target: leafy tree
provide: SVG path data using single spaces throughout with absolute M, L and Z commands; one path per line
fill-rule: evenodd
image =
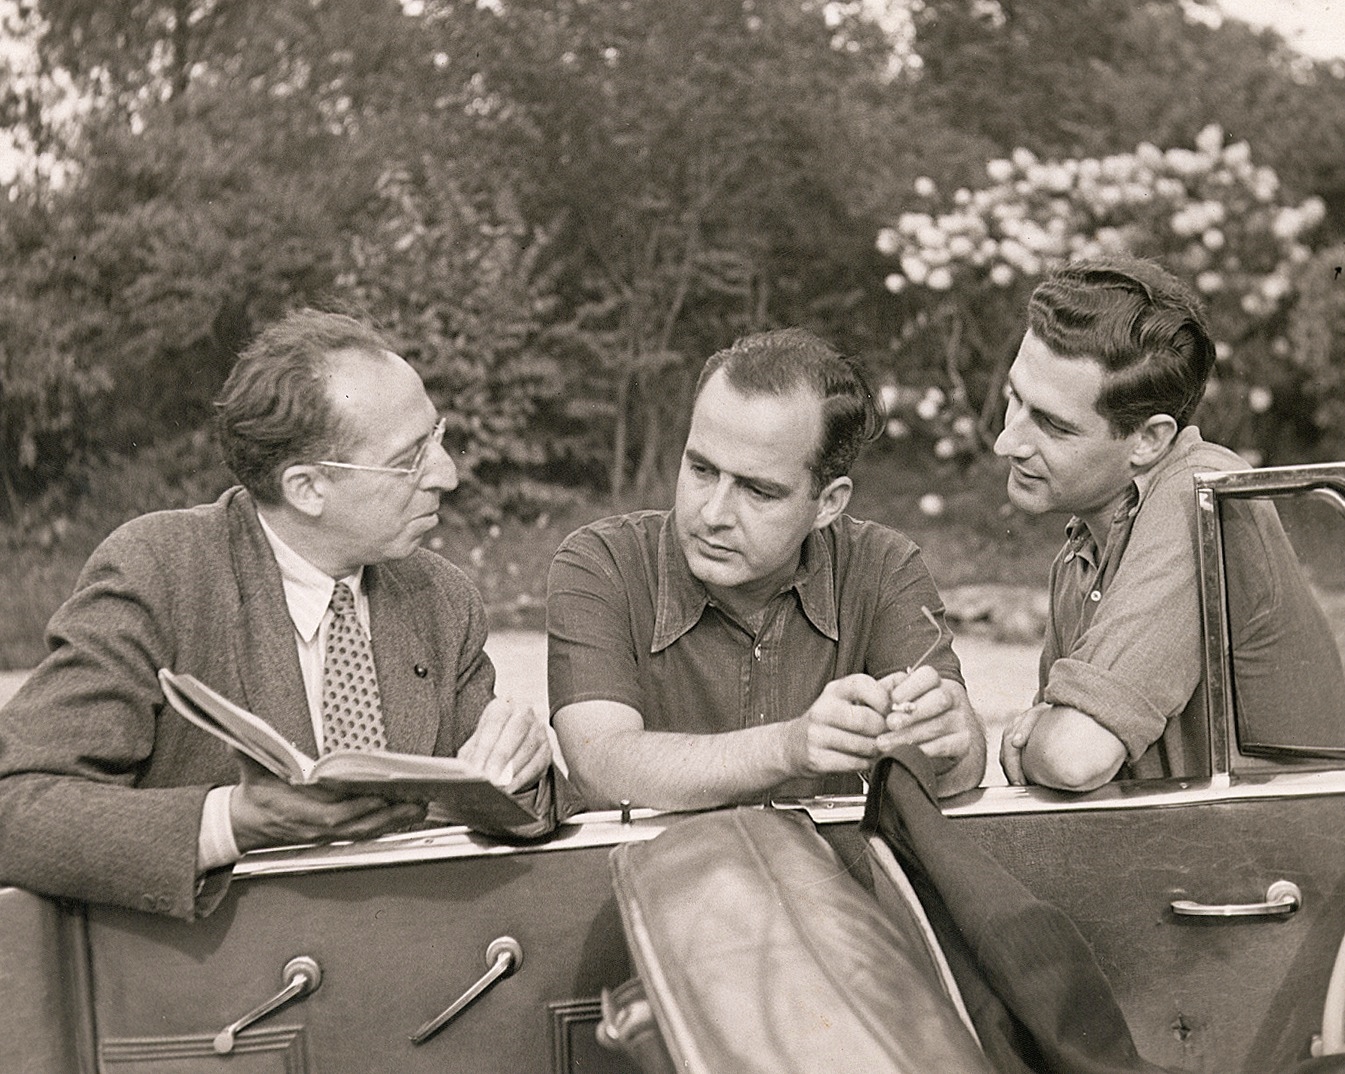
M 608 486 L 619 494 L 630 474 L 642 494 L 677 455 L 691 380 L 706 355 L 746 331 L 784 322 L 812 324 L 848 345 L 872 343 L 857 309 L 880 298 L 867 231 L 868 209 L 892 190 L 891 165 L 872 156 L 874 144 L 903 144 L 900 110 L 883 75 L 890 45 L 875 29 L 859 21 L 829 27 L 823 5 L 786 0 L 683 0 L 679 3 L 520 0 L 497 6 L 496 53 L 483 48 L 479 67 L 486 91 L 526 115 L 520 150 L 539 162 L 521 188 L 523 210 L 532 220 L 554 222 L 553 255 L 565 265 L 556 278 L 558 306 L 547 340 L 565 364 L 574 387 L 569 418 L 591 424 L 591 451 L 608 457 Z M 428 12 L 462 14 L 462 5 L 439 5 Z
M 1234 141 L 1247 141 L 1298 197 L 1315 194 L 1325 198 L 1332 220 L 1345 219 L 1345 73 L 1340 65 L 1317 64 L 1291 51 L 1278 34 L 1219 16 L 1215 6 L 1165 0 L 1136 4 L 1121 0 L 1086 0 L 1064 5 L 1048 0 L 918 0 L 914 6 L 915 48 L 921 61 L 914 87 L 926 107 L 934 109 L 950 128 L 980 135 L 1006 156 L 1018 146 L 1051 158 L 1100 156 L 1125 151 L 1144 140 L 1158 145 L 1187 145 L 1211 122 L 1220 125 Z M 951 187 L 968 183 L 967 175 L 945 175 L 929 167 L 924 173 Z

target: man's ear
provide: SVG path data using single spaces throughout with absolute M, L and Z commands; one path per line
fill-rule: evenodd
M 818 498 L 818 510 L 813 525 L 814 530 L 824 528 L 836 519 L 845 509 L 852 494 L 853 484 L 850 477 L 844 476 L 835 479 L 825 487 Z
M 1146 469 L 1163 457 L 1179 432 L 1176 419 L 1166 414 L 1155 414 L 1148 418 L 1135 435 L 1130 461 L 1133 466 L 1141 470 Z
M 302 514 L 315 519 L 321 516 L 324 508 L 329 479 L 318 466 L 308 464 L 296 464 L 286 468 L 279 479 L 283 501 Z

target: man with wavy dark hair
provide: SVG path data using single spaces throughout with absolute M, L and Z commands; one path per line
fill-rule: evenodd
M 1063 512 L 1073 516 L 1050 576 L 1050 609 L 1036 703 L 1005 728 L 1000 760 L 1009 781 L 1088 791 L 1114 778 L 1202 774 L 1208 766 L 1193 476 L 1200 472 L 1246 469 L 1248 464 L 1234 452 L 1203 440 L 1191 419 L 1215 362 L 1215 347 L 1198 301 L 1182 283 L 1151 260 L 1120 258 L 1065 264 L 1040 283 L 1030 298 L 1027 331 L 1008 375 L 1006 423 L 994 450 L 1009 461 L 1008 494 L 1013 505 L 1030 513 Z M 1245 503 L 1225 523 L 1228 547 L 1247 547 L 1244 567 L 1230 557 L 1230 577 L 1260 634 L 1245 640 L 1245 704 L 1268 688 L 1287 644 L 1318 652 L 1320 612 L 1304 586 L 1273 507 Z
M 73 594 L 48 624 L 49 655 L 0 714 L 0 880 L 39 892 L 193 918 L 214 909 L 239 855 L 255 848 L 376 836 L 421 821 L 426 807 L 288 785 L 170 711 L 156 677 L 160 667 L 186 673 L 257 713 L 310 756 L 338 747 L 459 756 L 473 760 L 537 816 L 534 835 L 553 824 L 548 742 L 539 718 L 494 696 L 494 670 L 483 648 L 487 624 L 481 597 L 463 572 L 419 545 L 436 525 L 442 497 L 457 485 L 456 467 L 441 443 L 445 427 L 416 372 L 366 325 L 337 314 L 305 309 L 264 330 L 240 357 L 216 404 L 225 456 L 240 483 L 211 504 L 141 516 L 113 532 L 89 558 Z
M 873 397 L 859 369 L 816 336 L 795 328 L 747 336 L 709 359 L 699 379 L 672 512 L 644 511 L 598 521 L 567 537 L 553 560 L 548 583 L 548 683 L 553 722 L 573 780 L 592 807 L 621 801 L 667 809 L 704 808 L 780 795 L 859 790 L 859 778 L 885 751 L 916 744 L 936 761 L 944 794 L 977 785 L 984 771 L 984 734 L 968 702 L 936 590 L 915 545 L 896 531 L 844 515 L 853 484 L 847 473 L 861 447 L 882 429 Z

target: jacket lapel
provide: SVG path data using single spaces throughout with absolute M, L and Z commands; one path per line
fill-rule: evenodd
M 293 622 L 288 613 L 279 567 L 257 519 L 252 497 L 241 490 L 228 507 L 228 529 L 231 558 L 240 596 L 242 629 L 234 633 L 237 666 L 244 693 L 238 702 L 266 720 L 299 749 L 312 757 L 318 754 L 297 654 Z
M 369 601 L 371 637 L 389 751 L 432 755 L 440 726 L 437 677 L 454 671 L 442 668 L 427 640 L 428 625 L 421 623 L 414 602 L 428 599 L 428 591 L 414 592 L 398 577 L 394 564 L 366 566 L 362 580 Z

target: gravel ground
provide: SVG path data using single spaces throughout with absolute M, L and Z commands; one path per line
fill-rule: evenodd
M 1004 783 L 997 761 L 999 731 L 1008 716 L 1027 707 L 1035 690 L 1038 647 L 1024 644 L 1002 644 L 974 636 L 964 636 L 953 643 L 962 661 L 972 702 L 986 723 L 990 741 L 987 783 Z M 498 678 L 497 692 L 522 703 L 535 704 L 542 713 L 546 710 L 545 638 L 541 633 L 529 631 L 497 630 L 490 637 L 487 649 L 496 665 Z M 26 677 L 27 672 L 0 672 L 0 705 L 10 697 Z

